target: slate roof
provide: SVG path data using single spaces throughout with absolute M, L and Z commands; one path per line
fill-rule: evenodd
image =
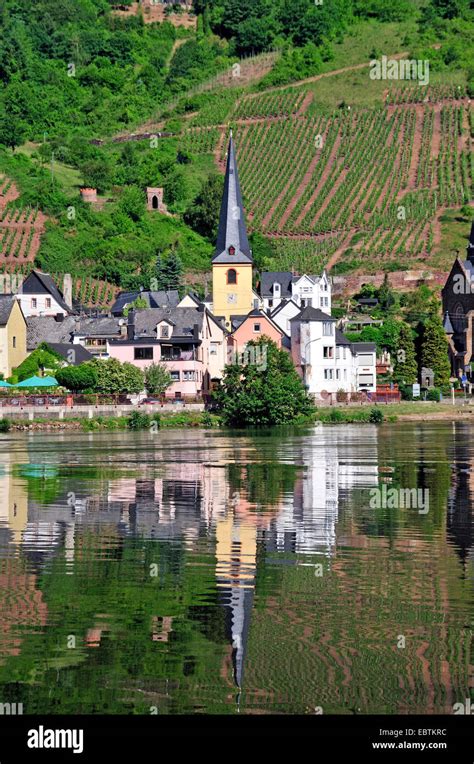
M 376 352 L 376 344 L 369 342 L 356 342 L 351 344 L 354 353 L 372 352 Z
M 36 348 L 41 342 L 68 344 L 72 342 L 73 336 L 109 337 L 119 335 L 120 331 L 120 319 L 107 317 L 91 318 L 77 318 L 73 316 L 67 316 L 60 322 L 53 316 L 36 317 L 32 316 L 27 318 L 27 348 L 31 350 Z
M 103 317 L 99 317 L 81 318 L 75 322 L 73 334 L 77 336 L 104 337 L 112 337 L 120 334 L 120 323 L 121 319 L 118 317 L 111 317 L 105 316 Z
M 212 260 L 213 264 L 252 263 L 252 254 L 248 240 L 241 192 L 232 131 L 229 140 L 224 188 L 221 206 L 215 253 Z M 231 255 L 228 250 L 231 245 L 235 248 L 235 254 Z
M 275 308 L 270 312 L 270 316 L 273 318 L 285 307 L 290 304 L 291 304 L 296 308 L 299 313 L 301 309 L 297 304 L 297 303 L 290 299 L 283 299 L 276 308 Z
M 51 341 L 57 343 L 70 343 L 72 339 L 72 333 L 76 324 L 76 319 L 72 316 L 65 317 L 63 321 L 57 321 L 54 316 L 45 316 L 43 317 L 31 316 L 26 319 L 27 325 L 27 350 L 33 350 L 44 341 L 48 342 Z
M 203 324 L 204 311 L 193 308 L 184 308 L 176 308 L 172 311 L 159 309 L 138 310 L 134 312 L 135 338 L 143 338 L 158 339 L 156 330 L 157 326 L 161 321 L 166 320 L 173 324 L 173 330 L 169 339 L 186 338 L 191 340 L 195 338 L 195 332 L 194 327 L 196 324 L 201 332 Z
M 23 282 L 21 289 L 23 294 L 33 294 L 38 292 L 36 284 L 38 280 L 43 289 L 40 293 L 49 293 L 53 298 L 63 309 L 69 313 L 73 312 L 72 308 L 67 305 L 63 298 L 62 294 L 56 285 L 50 274 L 45 273 L 33 269 Z
M 335 322 L 336 319 L 320 310 L 311 306 L 306 306 L 301 312 L 289 321 L 322 321 L 326 322 L 328 321 Z
M 124 291 L 119 293 L 116 300 L 112 306 L 111 311 L 112 315 L 122 315 L 124 308 L 132 303 L 139 297 L 146 300 L 150 308 L 162 308 L 168 305 L 173 308 L 178 305 L 180 298 L 177 290 L 162 291 L 142 291 L 136 290 L 134 291 Z
M 7 324 L 12 309 L 16 298 L 12 295 L 6 295 L 2 294 L 0 297 L 0 325 L 3 326 Z
M 87 361 L 91 361 L 94 357 L 89 351 L 79 344 L 65 343 L 57 343 L 47 342 L 48 346 L 64 358 L 71 365 L 76 366 Z M 74 350 L 74 361 L 70 362 L 70 350 Z
M 446 334 L 454 334 L 454 330 L 451 323 L 448 312 L 446 310 L 443 326 Z
M 262 272 L 260 283 L 260 292 L 262 297 L 273 297 L 273 284 L 276 282 L 280 284 L 281 288 L 281 297 L 286 298 L 291 297 L 292 293 L 291 289 L 291 285 L 293 278 L 293 274 L 290 272 Z
M 350 346 L 351 344 L 350 340 L 337 328 L 336 327 L 335 333 L 336 345 L 343 346 Z

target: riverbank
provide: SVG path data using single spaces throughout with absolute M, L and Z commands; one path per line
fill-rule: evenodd
M 10 419 L 6 418 L 0 419 L 0 432 L 19 431 L 99 431 L 159 429 L 216 428 L 223 426 L 219 416 L 205 411 L 163 411 L 147 413 L 137 409 L 126 415 L 115 416 L 111 414 L 63 419 L 51 418 L 48 411 L 43 414 L 36 412 L 36 419 L 30 419 L 26 413 L 24 419 L 20 418 Z M 296 424 L 310 424 L 314 422 L 330 424 L 373 423 L 377 424 L 401 421 L 414 421 L 435 420 L 454 421 L 474 418 L 474 402 L 464 404 L 456 402 L 454 406 L 450 403 L 426 402 L 404 402 L 370 406 L 333 406 L 316 409 L 314 416 Z

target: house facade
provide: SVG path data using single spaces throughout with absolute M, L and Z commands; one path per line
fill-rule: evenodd
M 347 393 L 356 392 L 376 392 L 376 343 L 352 343 L 336 327 L 336 320 L 318 309 L 306 307 L 295 317 L 290 320 L 291 328 L 291 348 L 293 361 L 309 393 L 317 398 L 335 394 L 340 391 Z
M 262 272 L 260 286 L 260 293 L 264 309 L 269 312 L 274 312 L 282 302 L 292 300 L 299 308 L 312 307 L 321 310 L 330 315 L 332 306 L 331 301 L 331 282 L 325 271 L 320 275 L 306 275 L 296 276 L 290 272 Z
M 72 305 L 72 283 L 71 278 L 67 273 L 64 279 L 64 295 L 58 288 L 50 275 L 33 269 L 23 282 L 19 290 L 18 295 L 23 314 L 27 318 L 31 316 L 67 316 L 74 313 Z
M 255 341 L 262 337 L 266 337 L 276 343 L 279 349 L 282 347 L 282 342 L 284 334 L 278 326 L 271 318 L 261 310 L 255 309 L 243 318 L 233 318 L 233 331 L 230 338 L 229 338 L 236 353 L 242 353 L 250 341 Z
M 173 382 L 166 392 L 166 397 L 171 399 L 196 398 L 209 395 L 214 380 L 221 379 L 226 361 L 226 347 L 225 330 L 203 306 L 199 308 L 177 308 L 170 310 L 155 309 L 130 311 L 125 336 L 108 341 L 107 346 L 108 357 L 116 358 L 122 362 L 129 362 L 144 370 L 153 363 L 164 363 L 172 376 Z
M 20 303 L 16 295 L 0 295 L 0 372 L 5 379 L 11 376 L 13 369 L 17 367 L 24 361 L 27 356 L 27 326 L 25 318 L 22 311 Z

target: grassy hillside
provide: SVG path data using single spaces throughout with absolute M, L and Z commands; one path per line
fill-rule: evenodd
M 336 273 L 449 267 L 454 251 L 465 244 L 474 176 L 472 145 L 474 118 L 470 98 L 473 93 L 472 13 L 464 0 L 398 0 L 389 7 L 380 0 L 327 0 L 318 11 L 310 1 L 196 0 L 197 30 L 177 29 L 168 23 L 143 25 L 139 18 L 114 18 L 106 0 L 43 0 L 21 6 L 6 0 L 0 9 L 0 82 L 0 171 L 15 182 L 21 196 L 5 200 L 6 224 L 39 209 L 50 217 L 34 263 L 54 273 L 72 272 L 84 284 L 88 277 L 120 287 L 149 286 L 158 258 L 177 254 L 183 263 L 187 281 L 205 288 L 218 206 L 218 187 L 211 178 L 223 172 L 228 129 L 234 127 L 246 211 L 258 267 L 315 271 L 327 266 Z M 429 84 L 370 78 L 370 60 L 412 57 L 430 62 Z M 170 216 L 145 212 L 145 186 L 163 186 Z M 10 230 L 0 248 L 0 269 L 19 252 Z M 97 187 L 101 204 L 93 210 L 79 200 L 80 185 Z M 207 215 L 189 214 L 200 204 Z M 264 56 L 240 61 L 253 52 Z

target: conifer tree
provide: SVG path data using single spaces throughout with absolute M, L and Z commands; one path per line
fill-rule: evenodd
M 398 340 L 398 344 L 394 366 L 394 379 L 400 384 L 412 384 L 417 382 L 417 364 L 413 332 L 409 325 L 403 321 L 400 327 Z
M 449 384 L 450 372 L 450 365 L 448 355 L 448 343 L 441 320 L 438 315 L 432 314 L 426 322 L 424 326 L 421 347 L 421 366 L 432 369 L 434 373 L 434 382 L 436 386 L 445 385 Z

